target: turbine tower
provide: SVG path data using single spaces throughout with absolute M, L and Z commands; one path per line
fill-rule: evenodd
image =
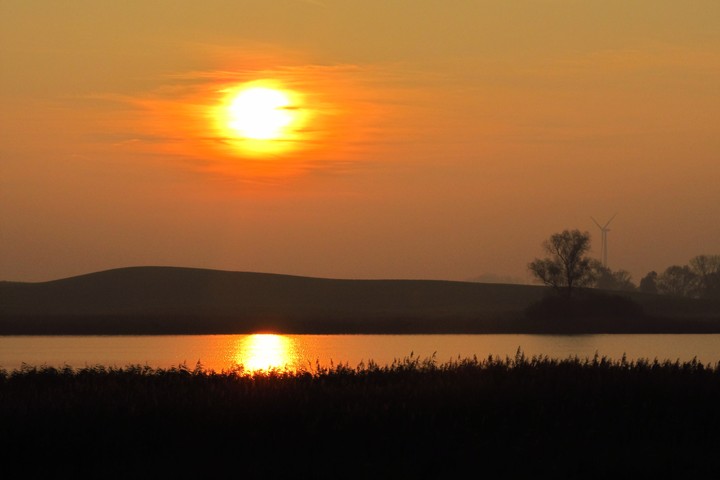
M 611 230 L 607 227 L 617 214 L 616 212 L 602 227 L 592 216 L 591 218 L 596 225 L 600 228 L 601 232 L 601 258 L 603 267 L 607 268 L 607 255 L 608 251 L 607 242 L 607 233 Z

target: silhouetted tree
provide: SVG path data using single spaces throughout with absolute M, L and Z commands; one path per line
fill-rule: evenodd
M 687 265 L 683 266 L 674 265 L 667 268 L 657 279 L 657 288 L 659 293 L 663 294 L 686 297 L 692 297 L 697 295 L 697 276 Z
M 630 273 L 624 270 L 613 271 L 610 269 L 601 265 L 596 265 L 595 270 L 595 287 L 601 289 L 607 290 L 628 291 L 634 291 L 636 287 L 632 280 Z
M 657 294 L 658 292 L 657 283 L 658 275 L 656 271 L 651 271 L 645 276 L 641 280 L 639 286 L 639 291 L 644 293 L 648 293 Z
M 564 230 L 563 232 L 554 234 L 542 244 L 544 250 L 550 256 L 543 259 L 536 259 L 527 266 L 537 280 L 570 297 L 576 288 L 591 285 L 595 279 L 595 268 L 598 262 L 585 256 L 590 248 L 590 233 L 577 230 Z
M 720 255 L 698 255 L 689 261 L 690 270 L 696 275 L 696 294 L 701 297 L 708 298 L 715 297 L 720 298 Z

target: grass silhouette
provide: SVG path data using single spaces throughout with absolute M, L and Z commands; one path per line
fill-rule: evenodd
M 685 476 L 708 474 L 718 467 L 720 412 L 720 366 L 691 361 L 625 360 L 527 357 L 519 351 L 514 358 L 461 359 L 443 364 L 411 356 L 383 366 L 371 362 L 352 368 L 347 365 L 308 368 L 296 372 L 278 369 L 253 373 L 240 368 L 224 372 L 205 371 L 201 365 L 162 369 L 131 365 L 124 368 L 89 367 L 81 369 L 24 366 L 16 372 L 0 371 L 0 449 L 5 467 L 16 466 L 27 476 L 67 473 L 79 477 L 204 476 L 227 471 L 229 465 L 242 478 L 383 478 L 392 477 L 447 478 L 467 472 L 481 477 L 491 469 L 507 475 L 550 474 L 563 477 L 677 473 Z

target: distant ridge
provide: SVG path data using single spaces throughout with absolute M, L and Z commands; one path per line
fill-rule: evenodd
M 33 323 L 36 328 L 48 330 L 54 325 L 73 330 L 108 331 L 209 331 L 238 332 L 261 329 L 296 331 L 306 327 L 314 330 L 320 322 L 327 331 L 356 331 L 358 324 L 364 322 L 366 327 L 383 321 L 422 322 L 512 315 L 542 295 L 544 289 L 534 286 L 485 285 L 467 282 L 424 280 L 355 280 L 329 279 L 265 273 L 243 272 L 177 267 L 126 267 L 40 283 L 6 283 L 0 286 L 0 332 L 11 323 L 20 328 L 23 321 Z
M 319 278 L 267 273 L 243 272 L 177 267 L 147 267 L 119 268 L 39 283 L 0 282 L 0 334 L 139 334 L 246 333 L 260 331 L 273 331 L 289 333 L 467 333 L 532 331 L 534 327 L 523 316 L 524 309 L 548 293 L 543 286 L 496 284 L 434 280 L 352 280 Z M 641 298 L 649 308 L 659 301 L 665 301 L 663 312 L 672 311 L 673 304 L 653 296 Z

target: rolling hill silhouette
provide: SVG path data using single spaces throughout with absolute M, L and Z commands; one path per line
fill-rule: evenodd
M 548 289 L 538 286 L 427 280 L 353 280 L 317 278 L 265 273 L 241 272 L 175 267 L 127 267 L 39 283 L 0 282 L 0 334 L 114 334 L 243 333 L 262 331 L 275 331 L 289 333 L 467 333 L 533 331 L 533 327 L 523 315 L 526 308 L 543 297 Z M 652 306 L 662 299 L 645 299 L 645 306 Z M 667 304 L 658 310 L 673 311 Z

